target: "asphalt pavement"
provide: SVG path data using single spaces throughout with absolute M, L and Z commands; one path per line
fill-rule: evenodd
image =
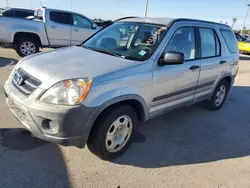
M 20 59 L 13 50 L 0 48 L 0 174 L 0 188 L 66 188 L 70 187 L 83 188 L 88 187 L 113 188 L 136 187 L 145 188 L 149 187 L 166 188 L 180 187 L 187 188 L 245 188 L 250 187 L 250 84 L 250 56 L 241 56 L 240 69 L 235 84 L 232 88 L 224 107 L 219 112 L 210 112 L 198 106 L 192 106 L 183 108 L 149 121 L 140 129 L 136 139 L 127 152 L 119 158 L 110 162 L 102 161 L 89 152 L 88 148 L 80 149 L 73 147 L 65 147 L 43 141 L 33 137 L 24 129 L 11 113 L 6 104 L 3 89 L 3 84 L 16 62 Z

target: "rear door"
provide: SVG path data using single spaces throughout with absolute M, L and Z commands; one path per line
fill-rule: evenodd
M 195 101 L 198 101 L 207 98 L 211 93 L 215 83 L 221 77 L 225 70 L 225 67 L 226 61 L 222 56 L 221 44 L 220 40 L 218 36 L 219 36 L 215 28 L 205 26 L 207 27 L 199 27 L 200 49 L 200 53 L 201 69 L 200 73 L 199 80 L 195 96 Z
M 71 45 L 76 45 L 80 44 L 90 36 L 96 32 L 96 28 L 93 28 L 93 24 L 90 20 L 85 17 L 81 15 L 73 14 L 73 23 L 71 37 Z
M 50 41 L 50 45 L 54 47 L 65 46 L 70 46 L 71 31 L 72 25 L 72 14 L 66 12 L 54 11 L 50 11 L 49 14 L 49 20 L 47 20 L 46 25 L 47 32 L 49 41 Z

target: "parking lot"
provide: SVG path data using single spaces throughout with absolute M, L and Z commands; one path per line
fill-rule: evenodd
M 25 131 L 11 113 L 6 104 L 3 89 L 3 84 L 19 58 L 13 50 L 0 48 L 0 174 L 0 187 L 6 188 L 49 187 L 61 188 L 74 187 L 108 187 L 112 188 L 135 187 L 162 187 L 166 188 L 181 187 L 224 188 L 250 187 L 250 106 L 250 56 L 241 56 L 240 67 L 236 81 L 229 94 L 228 99 L 223 109 L 217 112 L 210 112 L 198 106 L 192 106 L 180 109 L 149 121 L 140 129 L 133 144 L 123 156 L 111 162 L 102 161 L 90 153 L 88 149 L 78 149 L 74 147 L 65 147 L 45 142 L 35 138 Z

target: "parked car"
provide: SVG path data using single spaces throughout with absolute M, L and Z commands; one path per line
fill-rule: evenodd
M 111 25 L 96 33 L 81 45 L 38 54 L 25 58 L 18 62 L 4 86 L 8 105 L 13 113 L 25 127 L 37 137 L 48 141 L 65 145 L 74 145 L 81 148 L 87 143 L 90 150 L 99 157 L 106 160 L 119 156 L 127 149 L 131 142 L 136 129 L 144 122 L 173 109 L 203 101 L 205 106 L 210 110 L 216 111 L 222 107 L 233 84 L 238 70 L 239 62 L 239 56 L 236 39 L 230 27 L 226 25 L 211 22 L 188 19 L 180 19 L 130 18 L 117 20 Z M 117 32 L 126 29 L 127 36 L 122 36 Z
M 235 33 L 236 38 L 238 43 L 238 46 L 240 53 L 250 53 L 250 40 L 239 34 Z
M 0 16 L 10 17 L 19 18 L 25 18 L 31 16 L 33 16 L 35 11 L 33 10 L 25 9 L 15 8 L 12 8 L 5 10 L 2 12 L 1 12 Z
M 21 57 L 37 53 L 40 47 L 60 47 L 78 45 L 80 44 L 99 29 L 90 19 L 82 15 L 77 13 L 53 9 L 44 8 L 38 9 L 35 13 L 35 20 L 21 20 L 12 18 L 4 17 L 0 17 L 0 44 L 12 46 Z

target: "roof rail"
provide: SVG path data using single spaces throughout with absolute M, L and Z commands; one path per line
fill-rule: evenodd
M 126 19 L 137 18 L 139 18 L 134 16 L 130 16 L 128 17 L 123 17 L 113 21 L 113 22 L 120 21 Z

